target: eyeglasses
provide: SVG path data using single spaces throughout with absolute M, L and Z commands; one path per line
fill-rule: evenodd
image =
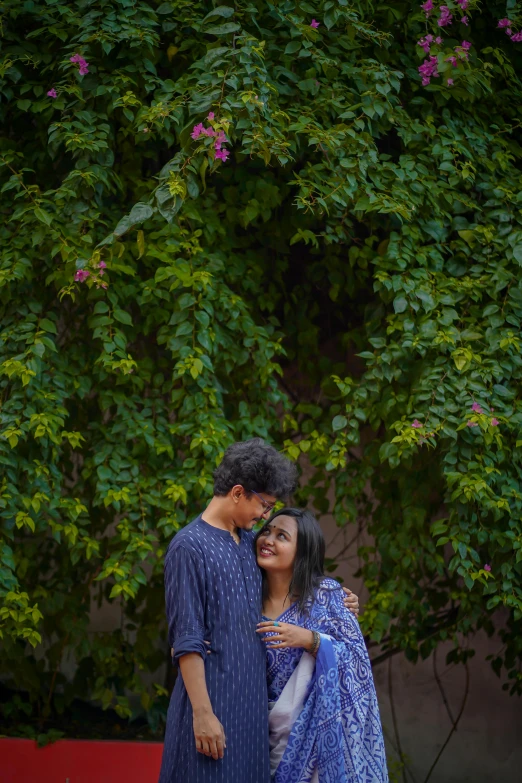
M 265 513 L 271 512 L 275 506 L 277 504 L 275 503 L 270 503 L 263 499 L 258 493 L 253 490 L 248 490 L 251 492 L 260 500 L 265 510 Z

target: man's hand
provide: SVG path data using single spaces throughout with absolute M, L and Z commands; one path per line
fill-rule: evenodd
M 344 595 L 343 600 L 344 606 L 353 614 L 358 618 L 359 612 L 359 601 L 358 596 L 348 589 L 343 587 Z
M 179 658 L 180 671 L 192 706 L 193 716 L 193 727 L 197 752 L 210 756 L 216 760 L 223 757 L 226 745 L 223 727 L 213 712 L 206 684 L 204 660 L 200 653 L 189 653 Z
M 204 711 L 202 713 L 193 713 L 193 727 L 197 751 L 216 760 L 223 758 L 226 745 L 224 729 L 222 725 L 215 715 L 212 712 Z

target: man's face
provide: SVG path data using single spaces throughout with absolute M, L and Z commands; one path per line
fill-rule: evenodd
M 235 503 L 234 514 L 234 520 L 236 527 L 243 529 L 250 530 L 259 522 L 266 520 L 272 511 L 278 498 L 262 493 L 257 493 L 253 491 L 248 492 L 242 486 L 238 485 L 232 489 L 232 497 Z

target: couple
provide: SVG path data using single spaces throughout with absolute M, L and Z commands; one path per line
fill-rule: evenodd
M 170 641 L 179 670 L 168 713 L 160 783 L 364 783 L 386 783 L 388 779 L 379 713 L 369 659 L 356 618 L 346 609 L 338 582 L 323 577 L 324 539 L 318 524 L 309 512 L 286 508 L 267 518 L 278 500 L 292 495 L 296 485 L 296 467 L 260 438 L 231 445 L 214 475 L 214 496 L 204 512 L 175 536 L 168 549 L 165 561 L 166 603 Z M 257 536 L 251 530 L 261 520 L 266 522 Z

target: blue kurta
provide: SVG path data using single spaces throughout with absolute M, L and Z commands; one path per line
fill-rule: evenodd
M 261 575 L 255 559 L 252 532 L 240 531 L 241 538 L 239 546 L 228 532 L 209 525 L 200 516 L 177 534 L 170 544 L 165 559 L 166 608 L 169 628 L 169 640 L 177 658 L 191 652 L 200 653 L 205 661 L 205 677 L 213 711 L 224 727 L 227 745 L 223 759 L 215 760 L 196 751 L 192 722 L 192 709 L 181 675 L 177 677 L 168 712 L 162 764 L 159 783 L 269 783 L 268 709 L 266 677 L 266 652 L 263 642 L 255 632 L 261 610 Z M 210 649 L 203 643 L 210 641 Z

